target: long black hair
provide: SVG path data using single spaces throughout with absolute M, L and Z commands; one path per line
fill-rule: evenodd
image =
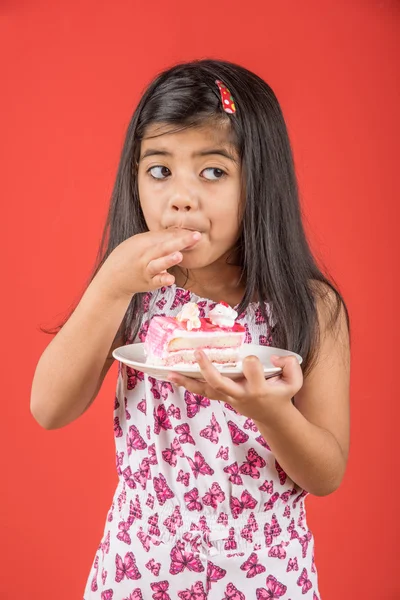
M 139 198 L 135 165 L 139 159 L 141 142 L 149 126 L 154 123 L 167 124 L 180 130 L 212 123 L 228 125 L 239 155 L 243 176 L 244 203 L 241 235 L 238 246 L 242 272 L 247 289 L 238 310 L 242 313 L 255 297 L 263 311 L 265 302 L 271 303 L 275 324 L 272 330 L 272 344 L 277 347 L 286 348 L 303 356 L 303 371 L 307 375 L 316 357 L 320 335 L 318 324 L 317 301 L 323 294 L 328 298 L 331 311 L 330 327 L 334 328 L 343 305 L 349 327 L 348 311 L 336 284 L 320 270 L 308 244 L 303 225 L 293 158 L 286 126 L 280 105 L 272 89 L 262 78 L 243 67 L 230 62 L 210 59 L 204 59 L 178 64 L 160 73 L 147 87 L 129 123 L 116 178 L 109 210 L 92 279 L 115 247 L 131 236 L 148 230 L 142 212 Z M 143 294 L 137 294 L 133 298 L 124 318 L 119 334 L 126 340 L 129 332 L 137 332 L 143 313 Z M 222 80 L 233 96 L 236 107 L 235 114 L 227 114 L 223 109 L 216 80 Z

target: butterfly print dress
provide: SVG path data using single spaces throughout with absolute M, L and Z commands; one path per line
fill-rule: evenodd
M 190 393 L 165 381 L 160 381 L 120 364 L 115 403 L 114 422 L 116 449 L 116 465 L 119 481 L 107 519 L 103 537 L 98 548 L 84 593 L 84 600 L 243 600 L 247 599 L 294 600 L 301 598 L 319 600 L 313 536 L 307 526 L 304 501 L 306 493 L 292 482 L 277 462 L 268 445 L 251 420 L 237 413 L 227 404 Z M 175 286 L 170 286 L 146 295 L 144 317 L 136 341 L 144 342 L 150 318 L 156 314 L 175 316 L 188 301 L 198 302 L 202 315 L 216 304 Z M 246 326 L 247 343 L 270 345 L 270 328 L 263 318 L 258 304 L 253 303 L 237 320 Z M 269 305 L 266 314 L 272 319 Z

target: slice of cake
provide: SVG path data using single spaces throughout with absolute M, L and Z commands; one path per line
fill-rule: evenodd
M 156 316 L 151 319 L 144 345 L 147 362 L 156 365 L 161 365 L 174 367 L 178 365 L 189 365 L 197 362 L 194 356 L 195 350 L 202 349 L 213 363 L 229 366 L 235 366 L 239 358 L 239 349 L 245 340 L 245 330 L 243 326 L 235 322 L 238 315 L 236 311 L 224 302 L 217 304 L 208 314 L 207 318 L 199 318 L 199 308 L 196 303 L 188 302 L 176 317 L 170 317 Z

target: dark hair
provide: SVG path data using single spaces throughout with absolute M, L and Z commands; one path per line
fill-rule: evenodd
M 287 130 L 281 109 L 273 90 L 263 79 L 241 66 L 225 61 L 205 59 L 175 65 L 159 74 L 146 89 L 133 115 L 127 130 L 108 215 L 92 279 L 113 249 L 129 237 L 148 230 L 140 206 L 135 168 L 140 152 L 140 144 L 149 125 L 159 123 L 176 126 L 179 130 L 215 122 L 229 125 L 240 159 L 243 175 L 244 205 L 241 237 L 239 241 L 240 261 L 247 290 L 238 310 L 243 311 L 254 298 L 258 298 L 262 311 L 266 300 L 271 303 L 275 325 L 272 331 L 272 344 L 277 347 L 286 348 L 303 356 L 303 371 L 308 373 L 316 356 L 319 343 L 319 333 L 316 300 L 325 294 L 331 311 L 330 327 L 334 328 L 343 305 L 349 328 L 349 315 L 343 299 L 332 279 L 322 273 L 309 247 L 303 226 L 292 154 Z M 143 314 L 143 294 L 136 294 L 132 300 L 120 329 L 125 341 L 132 326 L 136 333 Z M 219 91 L 215 81 L 221 79 L 230 91 L 235 101 L 236 113 L 230 116 L 223 110 Z

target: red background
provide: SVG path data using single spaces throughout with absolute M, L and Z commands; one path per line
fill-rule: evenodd
M 221 58 L 238 62 L 262 75 L 271 85 L 280 99 L 291 135 L 311 244 L 339 282 L 352 316 L 352 444 L 348 470 L 342 488 L 329 498 L 309 498 L 309 520 L 316 537 L 316 554 L 323 600 L 400 599 L 396 538 L 398 501 L 397 422 L 399 415 L 395 367 L 395 328 L 399 313 L 395 311 L 395 281 L 398 270 L 398 192 L 395 188 L 399 131 L 399 3 L 395 1 L 277 2 L 262 0 L 244 3 L 170 1 L 66 2 L 3 0 L 1 6 L 0 55 L 2 59 L 1 122 L 1 217 L 2 344 L 1 493 L 0 599 L 68 600 L 81 598 L 116 482 L 112 428 L 112 413 L 116 372 L 114 367 L 90 411 L 64 430 L 46 432 L 35 423 L 29 412 L 30 387 L 35 365 L 49 338 L 37 328 L 54 324 L 80 294 L 95 257 L 127 123 L 145 85 L 156 72 L 178 61 L 204 57 Z

